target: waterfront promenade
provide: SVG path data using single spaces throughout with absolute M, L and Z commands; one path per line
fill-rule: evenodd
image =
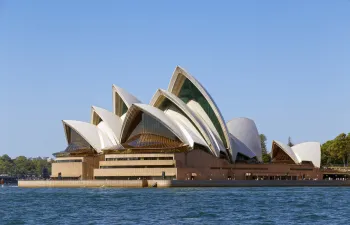
M 156 187 L 160 188 L 183 187 L 328 187 L 346 186 L 350 187 L 350 180 L 340 181 L 342 180 L 317 180 L 319 181 L 311 180 L 235 180 L 209 181 L 189 180 L 185 181 L 181 180 L 81 180 L 83 181 L 66 180 L 56 181 L 58 180 L 44 181 L 45 180 L 37 181 L 23 181 L 25 180 L 17 182 L 19 187 L 32 188 L 99 188 L 103 187 L 116 188 L 139 188 Z

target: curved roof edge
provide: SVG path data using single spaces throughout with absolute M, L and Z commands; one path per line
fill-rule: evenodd
M 92 124 L 85 122 L 73 120 L 62 120 L 63 125 L 69 127 L 75 131 L 83 138 L 99 153 L 101 152 L 102 148 L 112 145 L 111 141 L 109 139 L 106 134 L 105 134 L 96 126 Z M 68 141 L 67 130 L 65 129 L 64 128 L 66 137 L 67 143 Z
M 298 158 L 295 154 L 291 147 L 290 147 L 287 145 L 281 142 L 274 140 L 273 139 L 272 145 L 276 144 L 278 146 L 297 164 L 301 163 L 300 162 L 300 160 Z M 272 146 L 271 154 L 273 155 L 273 149 L 274 149 Z
M 212 139 L 209 133 L 209 127 L 201 121 L 201 120 L 182 100 L 172 93 L 166 90 L 160 89 L 158 89 L 151 99 L 150 104 L 151 105 L 155 107 L 159 107 L 161 103 L 160 100 L 162 96 L 169 100 L 170 101 L 175 105 L 188 117 L 198 130 L 206 142 L 208 146 L 214 155 L 218 157 L 220 156 L 220 148 L 219 150 L 216 146 L 215 148 L 215 143 Z
M 119 139 L 122 126 L 122 120 L 118 116 L 111 112 L 105 109 L 99 107 L 93 106 L 91 108 L 91 123 L 97 126 L 99 124 L 94 124 L 94 113 L 96 113 L 107 125 L 112 131 L 114 135 L 114 137 L 117 143 L 121 143 Z
M 107 147 L 103 148 L 102 151 L 115 150 L 121 150 L 125 149 L 122 144 L 118 143 L 117 144 Z
M 238 145 L 247 147 L 250 151 L 254 153 L 255 157 L 260 161 L 262 161 L 262 154 L 261 143 L 259 133 L 256 125 L 254 121 L 251 119 L 244 117 L 240 117 L 238 118 L 234 118 L 227 122 L 227 126 L 228 130 L 236 139 L 240 141 L 243 145 Z M 236 149 L 237 152 L 240 149 Z
M 215 113 L 225 137 L 226 140 L 221 141 L 225 142 L 228 149 L 228 153 L 230 154 L 232 160 L 232 149 L 229 137 L 229 133 L 222 115 L 216 104 L 210 95 L 205 88 L 201 85 L 199 81 L 197 80 L 186 71 L 178 65 L 175 69 L 168 87 L 168 91 L 172 93 L 173 93 L 173 89 L 175 88 L 176 81 L 178 78 L 180 74 L 181 74 L 191 81 L 206 99 Z
M 118 94 L 118 95 L 122 101 L 123 101 L 127 108 L 130 108 L 133 103 L 141 103 L 141 101 L 133 95 L 128 92 L 124 89 L 113 84 L 112 87 L 112 92 L 113 106 L 113 110 L 115 114 L 117 114 L 116 109 L 116 94 Z M 121 116 L 123 115 L 118 115 Z
M 311 161 L 315 167 L 316 167 L 320 168 L 321 164 L 321 144 L 318 142 L 304 142 L 293 146 L 292 148 L 293 152 L 297 155 L 300 160 L 300 164 L 303 161 Z
M 217 131 L 212 123 L 212 122 L 204 110 L 200 105 L 198 102 L 192 100 L 187 103 L 187 105 L 191 111 L 193 111 L 196 115 L 202 122 L 205 126 L 208 134 L 211 140 L 213 147 L 218 150 L 216 150 L 218 155 L 220 155 L 220 153 L 224 153 L 228 158 L 229 156 L 228 160 L 234 162 L 235 158 L 234 154 L 232 154 L 232 158 L 231 156 L 227 151 Z
M 237 154 L 240 153 L 250 158 L 252 158 L 257 157 L 255 153 L 250 149 L 241 141 L 237 138 L 231 134 L 228 135 L 230 135 L 231 145 L 235 148 L 233 148 L 235 151 L 235 157 L 237 157 Z
M 254 120 L 247 117 L 235 117 L 233 118 L 229 120 L 228 120 L 226 124 L 230 123 L 231 121 L 240 120 L 246 120 L 251 121 L 255 124 Z
M 120 138 L 121 142 L 125 142 L 126 134 L 128 127 L 134 118 L 134 116 L 136 116 L 138 111 L 141 111 L 148 114 L 149 115 L 160 122 L 165 126 L 172 132 L 185 144 L 189 145 L 187 139 L 181 130 L 176 123 L 172 121 L 173 120 L 162 111 L 161 110 L 150 105 L 145 104 L 133 103 L 126 114 L 122 128 L 121 132 L 121 136 Z
M 180 113 L 178 109 L 174 107 L 170 107 L 165 110 L 164 113 L 171 118 L 172 118 L 173 122 L 176 123 L 184 135 L 187 139 L 187 142 L 191 144 L 189 145 L 193 148 L 196 143 L 205 147 L 210 151 L 208 145 L 204 139 L 198 131 L 189 120 L 185 116 Z
M 141 103 L 141 101 L 136 97 L 124 89 L 120 87 L 113 84 L 112 87 L 113 91 L 117 93 L 122 99 L 127 106 L 128 107 L 129 107 L 134 103 Z
M 282 143 L 274 140 L 272 144 L 277 144 L 286 154 L 290 156 L 290 157 L 296 164 L 300 164 L 304 161 L 308 161 L 313 163 L 314 166 L 320 168 L 321 164 L 321 146 L 319 142 L 305 142 L 292 146 L 294 147 L 289 147 L 289 146 Z M 272 149 L 272 155 L 273 153 L 273 147 Z

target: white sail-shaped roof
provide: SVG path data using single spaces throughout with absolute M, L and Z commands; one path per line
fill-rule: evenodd
M 206 125 L 207 129 L 207 131 L 211 139 L 213 144 L 217 150 L 219 152 L 216 154 L 220 154 L 220 151 L 225 153 L 226 154 L 227 154 L 226 149 L 222 141 L 219 136 L 218 132 L 216 131 L 214 126 L 211 121 L 206 114 L 201 106 L 196 102 L 191 100 L 191 101 L 188 102 L 187 105 L 195 114 L 196 112 L 197 117 L 201 119 L 204 124 Z M 236 154 L 232 154 L 231 159 L 234 162 L 236 159 Z
M 200 105 L 198 102 L 192 100 L 188 102 L 187 105 L 197 116 L 198 117 L 200 117 L 202 121 L 206 124 L 213 133 L 215 133 L 216 137 L 223 143 L 217 130 L 215 127 L 215 126 L 212 121 L 204 110 Z
M 182 114 L 184 114 L 193 125 L 195 128 L 195 133 L 198 129 L 199 135 L 199 136 L 204 138 L 206 144 L 215 156 L 219 157 L 220 153 L 220 149 L 216 146 L 215 142 L 211 136 L 209 131 L 210 129 L 202 120 L 202 119 L 198 117 L 196 113 L 191 110 L 184 102 L 175 95 L 165 90 L 159 89 L 158 89 L 156 93 L 154 95 L 150 103 L 153 106 L 162 109 L 160 110 L 164 110 L 167 108 L 163 108 L 163 104 L 166 98 L 169 101 L 173 104 L 180 110 Z
M 200 134 L 188 119 L 179 112 L 176 108 L 172 107 L 165 109 L 164 113 L 170 117 L 178 126 L 187 139 L 188 143 L 190 143 L 190 145 L 193 149 L 195 143 L 199 144 L 208 148 L 209 151 L 209 147 L 203 138 Z
M 128 108 L 130 108 L 133 103 L 141 103 L 141 101 L 131 94 L 124 89 L 119 87 L 115 85 L 112 86 L 112 90 L 113 96 L 112 94 L 113 102 L 113 110 L 116 115 L 120 117 L 122 117 L 126 112 Z
M 247 152 L 246 148 L 250 149 L 249 150 L 248 152 L 253 152 L 255 158 L 256 156 L 259 161 L 262 161 L 262 154 L 260 138 L 257 128 L 253 120 L 246 118 L 235 118 L 231 120 L 227 123 L 227 125 L 228 131 L 236 138 L 237 146 L 236 144 L 237 149 L 233 148 L 235 151 L 239 152 L 243 151 Z
M 92 124 L 80 121 L 70 120 L 64 120 L 62 121 L 65 127 L 65 132 L 67 132 L 66 126 L 74 130 L 75 131 L 98 152 L 101 152 L 102 149 L 113 145 L 113 144 L 109 139 L 107 135 L 103 132 L 96 126 Z M 67 133 L 66 134 L 67 142 L 69 142 L 69 139 Z
M 190 144 L 187 139 L 186 137 L 176 123 L 168 116 L 162 111 L 159 109 L 149 105 L 144 104 L 140 104 L 134 103 L 136 104 L 132 104 L 127 113 L 125 117 L 121 133 L 121 137 L 120 139 L 122 143 L 126 141 L 128 129 L 136 116 L 141 111 L 147 114 L 163 124 L 166 127 L 175 135 L 185 144 L 188 145 Z
M 92 110 L 91 123 L 99 127 L 103 130 L 109 135 L 107 136 L 112 136 L 110 140 L 115 140 L 114 144 L 120 143 L 120 134 L 122 126 L 122 120 L 118 116 L 111 112 L 105 109 L 99 107 L 93 106 L 92 105 Z M 103 121 L 101 123 L 100 119 L 101 120 Z M 107 128 L 104 127 L 108 126 L 107 127 Z
M 118 150 L 123 150 L 124 149 L 123 145 L 119 143 L 119 144 L 114 145 L 107 147 L 101 150 L 103 151 L 110 150 L 115 150 L 113 151 Z
M 256 154 L 240 140 L 231 134 L 229 134 L 230 136 L 231 144 L 233 151 L 237 156 L 237 153 L 240 153 L 244 155 L 249 158 L 253 158 L 256 157 Z
M 97 128 L 107 136 L 113 145 L 116 145 L 118 142 L 113 132 L 109 126 L 103 121 L 101 121 L 97 126 Z
M 282 142 L 278 141 L 273 140 L 275 141 L 272 141 L 272 151 L 271 149 L 272 158 L 274 158 L 275 152 L 275 147 L 274 149 L 273 145 L 277 145 L 282 151 L 284 151 L 297 165 L 300 161 L 293 151 L 292 148 Z
M 300 164 L 303 162 L 312 162 L 315 167 L 320 167 L 321 161 L 321 152 L 320 143 L 316 142 L 306 142 L 295 145 L 292 148 L 287 145 L 277 141 L 273 141 L 273 145 L 275 144 L 279 146 L 296 164 Z M 272 148 L 272 157 L 273 159 L 275 154 L 274 149 L 276 148 Z
M 113 112 L 94 106 L 92 108 L 91 123 L 71 120 L 63 120 L 67 141 L 73 140 L 66 149 L 65 153 L 73 152 L 77 154 L 78 150 L 82 152 L 87 151 L 95 153 L 92 148 L 99 152 L 103 149 L 109 150 L 130 149 L 141 149 L 149 151 L 155 150 L 188 150 L 195 147 L 210 152 L 217 157 L 222 157 L 226 156 L 229 161 L 235 162 L 238 153 L 251 158 L 255 157 L 261 161 L 262 157 L 260 138 L 254 121 L 246 118 L 237 118 L 230 121 L 226 124 L 217 106 L 205 88 L 192 76 L 180 67 L 176 67 L 169 84 L 168 91 L 159 89 L 153 97 L 149 105 L 141 104 L 140 100 L 125 90 L 115 85 L 112 86 L 113 100 Z M 275 159 L 289 163 L 293 161 L 298 164 L 304 161 L 312 162 L 316 167 L 320 167 L 320 144 L 316 142 L 307 142 L 290 147 L 278 141 L 273 141 L 272 156 L 276 155 Z
M 177 66 L 174 72 L 169 85 L 168 90 L 170 92 L 181 98 L 186 104 L 189 100 L 193 100 L 197 97 L 203 99 L 199 103 L 206 105 L 205 109 L 210 119 L 213 123 L 225 148 L 227 148 L 231 156 L 231 160 L 233 161 L 232 154 L 231 145 L 229 137 L 229 133 L 227 130 L 226 125 L 222 116 L 218 108 L 208 92 L 206 90 L 197 80 L 183 69 L 181 67 Z M 192 90 L 183 90 L 184 83 L 192 85 L 190 86 L 195 88 Z M 193 93 L 189 93 L 188 91 L 193 91 Z M 187 96 L 183 96 L 185 95 L 187 92 Z
M 304 161 L 308 161 L 312 162 L 314 166 L 319 168 L 321 163 L 321 152 L 320 143 L 316 142 L 305 142 L 293 146 L 292 149 L 294 153 L 298 156 L 299 162 L 300 163 Z
M 276 145 L 282 150 L 297 164 L 301 163 L 300 162 L 300 161 L 293 151 L 291 147 L 281 142 L 274 140 L 273 139 L 272 145 Z M 272 148 L 271 152 L 272 156 L 273 159 L 274 157 L 274 153 L 275 155 L 274 149 L 276 148 Z

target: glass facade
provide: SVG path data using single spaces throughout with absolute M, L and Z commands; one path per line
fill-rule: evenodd
M 65 150 L 62 152 L 55 153 L 54 155 L 66 154 L 73 153 L 85 153 L 83 152 L 89 153 L 93 152 L 93 149 L 87 141 L 79 134 L 74 130 L 67 126 L 66 129 L 67 129 L 68 143 L 69 143 Z
M 285 152 L 283 150 L 281 147 L 274 143 L 272 148 L 273 148 L 272 162 L 284 162 L 284 163 L 288 162 L 292 164 L 294 163 L 293 159 Z
M 126 161 L 143 160 L 173 160 L 173 157 L 129 157 L 125 158 L 106 158 L 105 162 L 106 161 Z
M 246 161 L 250 159 L 250 158 L 240 153 L 237 153 L 236 161 Z
M 94 112 L 93 117 L 93 123 L 94 125 L 98 125 L 99 123 L 103 121 L 100 117 L 96 112 Z
M 123 115 L 127 112 L 128 108 L 125 103 L 125 102 L 121 100 L 122 104 L 121 102 L 121 113 L 122 111 L 121 115 Z
M 125 141 L 124 147 L 129 148 L 168 148 L 175 147 L 173 148 L 179 147 L 183 145 L 176 135 L 160 122 L 149 115 L 145 113 L 141 112 L 135 119 L 133 123 L 130 128 L 130 136 L 129 134 L 126 143 Z
M 65 163 L 78 162 L 82 162 L 82 160 L 80 159 L 74 159 L 70 160 L 56 160 L 55 163 Z
M 98 125 L 101 121 L 102 123 L 102 119 L 97 115 L 98 119 L 97 117 L 97 121 L 96 125 Z
M 68 141 L 71 145 L 73 142 L 73 144 L 86 147 L 86 148 L 90 148 L 90 144 L 79 134 L 74 130 L 73 129 L 69 129 L 69 141 Z
M 200 105 L 206 113 L 211 120 L 213 124 L 218 132 L 222 140 L 226 147 L 226 139 L 225 137 L 219 121 L 214 111 L 207 100 L 206 99 L 202 94 L 195 86 L 191 81 L 186 78 L 179 92 L 178 97 L 187 104 L 190 100 L 193 100 L 200 104 Z
M 127 105 L 125 103 L 120 96 L 116 93 L 115 94 L 115 110 L 116 114 L 120 117 L 126 113 L 128 109 Z
M 187 118 L 196 129 L 199 133 L 200 134 L 202 135 L 200 131 L 196 125 L 194 124 L 193 120 L 188 117 L 183 111 L 167 98 L 165 98 L 165 99 L 159 107 L 162 111 L 164 111 L 169 108 L 172 107 L 176 108 L 181 114 L 182 115 Z

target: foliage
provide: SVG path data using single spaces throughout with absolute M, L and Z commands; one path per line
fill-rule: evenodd
M 267 139 L 265 135 L 264 134 L 260 134 L 260 138 L 262 153 L 262 159 L 264 163 L 267 163 L 271 161 L 271 157 L 269 153 L 267 151 L 266 143 Z
M 7 155 L 6 154 L 1 157 L 0 158 L 0 174 L 8 174 L 12 173 L 13 167 L 13 162 L 11 158 Z
M 334 163 L 338 164 L 339 162 L 338 160 L 331 156 L 330 146 L 332 146 L 333 142 L 333 140 L 330 140 L 321 145 L 321 164 L 324 165 L 328 165 L 332 163 Z
M 258 135 L 260 136 L 260 139 L 262 152 L 263 156 L 265 154 L 267 154 L 267 150 L 266 143 L 267 139 L 265 135 L 263 134 Z
M 268 163 L 271 162 L 271 155 L 269 154 L 263 154 L 262 157 L 262 159 L 264 163 Z
M 322 165 L 332 165 L 343 164 L 344 166 L 348 166 L 349 158 L 350 160 L 350 133 L 346 134 L 344 133 L 340 133 L 335 139 L 325 142 L 321 147 L 321 161 Z
M 30 176 L 38 177 L 42 177 L 43 171 L 45 171 L 45 167 L 47 169 L 49 174 L 51 173 L 51 163 L 49 162 L 45 159 L 39 157 L 37 158 L 27 158 L 24 156 L 20 156 L 14 159 L 11 159 L 8 155 L 4 154 L 6 155 L 0 156 L 0 174 L 7 174 L 15 177 L 22 178 Z

